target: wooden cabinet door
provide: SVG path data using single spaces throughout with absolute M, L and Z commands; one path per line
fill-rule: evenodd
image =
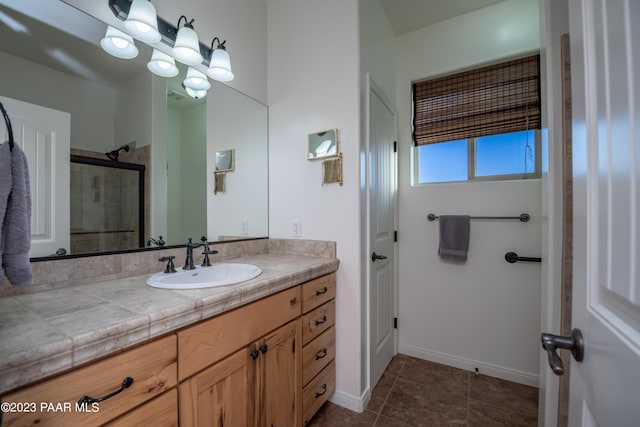
M 260 415 L 257 425 L 266 427 L 277 426 L 292 426 L 301 425 L 301 350 L 301 325 L 299 321 L 292 321 L 267 336 L 258 342 L 257 348 L 260 352 L 258 360 L 258 393 L 260 397 L 256 403 L 256 413 Z
M 208 368 L 186 381 L 180 384 L 180 425 L 184 427 L 233 426 L 248 426 L 254 424 L 253 411 L 255 396 L 254 360 L 251 359 L 248 348 L 243 348 L 232 355 Z

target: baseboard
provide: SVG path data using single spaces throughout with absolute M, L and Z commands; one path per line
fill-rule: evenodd
M 370 392 L 368 388 L 361 396 L 355 396 L 338 390 L 337 389 L 329 399 L 329 401 L 352 411 L 360 413 L 363 412 L 370 398 Z
M 527 385 L 535 387 L 539 387 L 539 375 L 474 360 L 409 345 L 399 346 L 399 353 L 445 365 L 474 372 L 477 367 L 480 374 L 498 378 L 513 382 Z

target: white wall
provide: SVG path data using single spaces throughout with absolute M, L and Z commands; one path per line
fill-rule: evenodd
M 175 244 L 187 241 L 188 236 L 193 238 L 194 243 L 199 243 L 201 236 L 207 235 L 207 226 L 204 212 L 207 208 L 206 203 L 208 174 L 206 170 L 207 158 L 207 129 L 206 125 L 207 109 L 206 104 L 202 103 L 185 109 L 179 110 L 168 108 L 167 121 L 167 167 L 170 172 L 167 175 L 167 230 L 162 233 L 166 240 Z
M 207 152 L 206 156 L 207 168 L 206 179 L 207 185 L 206 196 L 208 217 L 206 222 L 210 240 L 218 240 L 220 236 L 252 236 L 263 237 L 268 235 L 268 165 L 266 161 L 268 154 L 268 108 L 224 85 L 215 85 L 213 89 L 214 102 L 207 102 Z M 225 175 L 225 192 L 214 194 L 215 152 L 235 149 L 235 169 Z M 244 235 L 241 225 L 244 220 L 247 224 L 247 229 Z
M 267 2 L 268 20 L 269 76 L 269 236 L 276 238 L 292 238 L 292 220 L 302 220 L 302 238 L 336 241 L 340 265 L 337 276 L 336 350 L 337 390 L 332 399 L 343 405 L 355 409 L 362 404 L 363 382 L 362 378 L 363 340 L 361 329 L 361 299 L 360 171 L 359 95 L 360 89 L 358 58 L 358 3 L 353 1 L 271 0 Z M 321 184 L 321 162 L 306 160 L 307 134 L 333 128 L 339 128 L 340 149 L 344 154 L 344 186 Z
M 101 152 L 113 149 L 114 141 L 114 126 L 116 106 L 116 92 L 111 88 L 90 82 L 62 72 L 5 53 L 0 51 L 0 93 L 4 96 L 70 113 L 72 118 L 71 123 L 71 147 Z M 102 102 L 94 102 L 98 98 Z
M 198 243 L 201 237 L 207 235 L 207 224 L 206 215 L 202 215 L 207 210 L 207 180 L 210 179 L 207 173 L 207 104 L 203 103 L 182 111 L 182 119 L 180 148 L 182 165 L 182 185 L 180 194 L 168 194 L 168 204 L 174 203 L 180 200 L 182 207 L 181 219 L 183 226 L 184 239 L 192 237 L 194 242 Z
M 132 76 L 118 88 L 115 115 L 115 140 L 111 149 L 117 148 L 125 144 L 135 142 L 135 147 L 138 148 L 152 144 L 151 134 L 152 130 L 151 108 L 148 103 L 153 99 L 151 95 L 152 85 L 152 74 L 145 70 L 136 76 Z
M 504 258 L 505 252 L 514 251 L 523 256 L 539 256 L 541 249 L 541 205 L 540 180 L 411 186 L 411 82 L 460 70 L 539 50 L 538 2 L 534 0 L 510 0 L 398 37 L 396 41 L 397 104 L 399 109 L 399 290 L 399 351 L 403 353 L 467 369 L 479 367 L 480 372 L 537 386 L 538 374 L 540 291 L 540 265 L 528 263 L 507 264 Z M 431 212 L 437 214 L 508 215 L 529 212 L 533 220 L 528 223 L 496 221 L 490 222 L 472 221 L 468 263 L 461 266 L 441 262 L 437 256 L 438 240 L 438 222 L 427 222 L 426 215 Z

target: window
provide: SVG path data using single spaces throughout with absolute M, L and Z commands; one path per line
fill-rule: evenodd
M 540 177 L 540 153 L 539 132 L 534 130 L 503 134 L 417 146 L 415 160 L 416 184 L 478 180 L 499 180 L 533 178 Z
M 435 79 L 414 83 L 413 88 L 414 111 L 413 132 L 415 147 L 415 183 L 429 183 L 474 180 L 515 179 L 540 176 L 540 155 L 539 151 L 540 105 L 539 55 L 535 55 Z

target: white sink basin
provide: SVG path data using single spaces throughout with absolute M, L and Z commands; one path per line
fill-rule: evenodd
M 208 267 L 203 267 L 199 266 L 194 270 L 184 270 L 178 267 L 176 273 L 156 273 L 147 280 L 147 284 L 152 287 L 168 289 L 195 289 L 229 285 L 249 280 L 256 277 L 261 274 L 262 270 L 255 265 L 239 263 L 218 263 Z

